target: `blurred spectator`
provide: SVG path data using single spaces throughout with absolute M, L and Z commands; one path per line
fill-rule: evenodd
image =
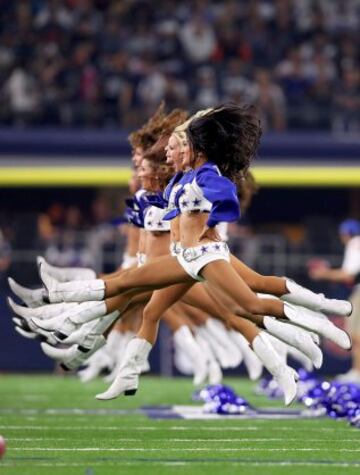
M 339 227 L 339 233 L 341 241 L 345 247 L 344 259 L 341 268 L 330 268 L 326 262 L 320 262 L 315 266 L 309 270 L 310 277 L 316 280 L 322 280 L 349 285 L 353 287 L 352 293 L 350 299 L 353 306 L 353 310 L 349 319 L 347 319 L 347 327 L 352 339 L 352 368 L 346 373 L 338 378 L 342 382 L 360 383 L 360 286 L 356 280 L 360 273 L 360 224 L 359 220 L 349 219 L 342 222 Z
M 157 28 L 157 32 L 158 36 L 155 54 L 161 68 L 163 70 L 173 73 L 183 73 L 183 61 L 182 63 L 183 52 L 182 45 L 179 38 L 179 24 L 174 20 L 170 19 L 160 22 Z
M 297 126 L 303 117 L 299 113 L 306 114 L 306 110 L 308 94 L 311 85 L 310 64 L 303 61 L 299 48 L 292 48 L 285 59 L 278 64 L 276 71 L 277 76 L 282 86 L 287 99 L 288 109 L 288 120 Z
M 10 265 L 11 261 L 11 248 L 10 244 L 6 239 L 1 229 L 0 230 L 0 275 L 1 275 L 6 272 Z
M 34 27 L 38 29 L 45 29 L 50 27 L 55 24 L 61 28 L 70 30 L 74 25 L 74 18 L 69 10 L 66 5 L 62 1 L 58 0 L 51 0 L 43 3 L 39 12 L 34 19 Z
M 341 37 L 338 45 L 336 53 L 336 61 L 338 72 L 343 71 L 347 69 L 355 69 L 359 67 L 359 48 L 357 42 L 352 39 L 351 35 L 345 35 Z
M 212 106 L 220 101 L 220 96 L 218 91 L 216 77 L 214 71 L 209 67 L 203 67 L 198 69 L 197 74 L 195 86 L 194 99 L 194 109 L 204 109 Z
M 166 90 L 166 78 L 164 74 L 155 68 L 155 67 L 152 63 L 148 63 L 148 68 L 146 76 L 140 81 L 138 87 L 137 91 L 137 95 L 140 100 L 144 105 L 147 111 L 153 110 L 156 105 L 162 100 L 165 94 Z
M 334 96 L 334 105 L 333 128 L 334 132 L 344 132 L 348 131 L 353 132 L 358 132 L 360 128 L 360 81 L 359 70 L 351 69 L 345 69 L 341 79 L 336 88 Z
M 93 265 L 94 261 L 90 251 L 86 247 L 86 242 L 84 233 L 85 229 L 83 225 L 80 208 L 71 205 L 65 212 L 64 221 L 63 225 L 58 234 L 54 236 L 45 252 L 45 257 L 52 263 L 63 266 L 77 266 L 84 267 Z
M 103 262 L 103 256 L 106 251 L 113 251 L 114 249 L 116 239 L 114 238 L 119 235 L 117 228 L 111 224 L 111 215 L 109 203 L 104 197 L 100 196 L 92 202 L 92 211 L 93 223 L 90 231 L 87 235 L 86 242 L 86 248 L 92 262 L 91 267 L 95 269 L 98 272 L 112 272 L 114 269 L 114 262 Z
M 180 37 L 186 56 L 192 63 L 201 64 L 209 62 L 213 53 L 214 53 L 216 46 L 216 38 L 214 30 L 211 25 L 202 18 L 198 16 L 195 16 L 183 26 Z
M 326 14 L 326 25 L 329 29 L 331 31 L 335 33 L 346 31 L 354 31 L 358 32 L 360 27 L 359 8 L 359 4 L 358 0 L 321 0 L 322 9 Z
M 334 83 L 339 91 L 336 95 L 342 97 L 341 88 L 347 88 L 346 70 L 359 70 L 359 34 L 360 16 L 358 0 L 255 0 L 250 2 L 207 0 L 183 1 L 159 0 L 155 3 L 149 0 L 129 0 L 120 2 L 86 0 L 9 2 L 0 1 L 0 124 L 84 126 L 138 126 L 161 99 L 166 99 L 171 107 L 178 105 L 192 110 L 199 105 L 205 106 L 226 100 L 245 102 L 249 100 L 249 86 L 259 87 L 258 69 L 266 69 L 272 78 L 270 90 L 282 91 L 287 105 L 283 124 L 291 128 L 318 127 L 351 130 L 354 122 L 344 101 L 334 96 Z M 266 125 L 277 130 L 285 126 L 273 119 Z M 269 117 L 268 103 L 263 116 Z
M 64 222 L 65 210 L 62 204 L 58 203 L 53 203 L 48 209 L 45 213 L 39 213 L 37 220 L 37 229 L 39 238 L 42 243 L 46 246 L 48 242 L 56 238 L 59 233 L 60 229 Z
M 120 124 L 124 115 L 128 110 L 131 104 L 133 93 L 133 88 L 131 83 L 130 76 L 126 68 L 126 63 L 129 57 L 124 53 L 120 51 L 106 57 L 103 62 L 101 84 L 102 82 L 102 91 L 104 103 L 104 114 L 106 124 Z
M 311 111 L 311 121 L 314 128 L 328 129 L 330 127 L 332 107 L 332 100 L 333 84 L 324 73 L 324 71 L 320 70 L 316 79 L 309 88 L 309 108 Z
M 8 272 L 12 263 L 12 249 L 9 241 L 6 236 L 6 232 L 0 228 L 0 291 L 3 291 L 3 289 L 8 288 L 7 283 Z
M 40 92 L 35 78 L 24 65 L 18 64 L 13 70 L 4 86 L 5 97 L 8 102 L 10 112 L 16 125 L 25 125 L 36 120 L 39 110 Z
M 269 71 L 262 69 L 258 69 L 255 75 L 255 82 L 250 91 L 251 102 L 257 104 L 262 114 L 262 122 L 264 130 L 271 129 L 279 131 L 286 129 L 286 99 L 281 89 L 277 84 L 273 82 Z
M 246 67 L 243 62 L 239 59 L 230 59 L 225 69 L 222 74 L 222 80 L 221 80 L 223 92 L 225 96 L 226 100 L 238 102 L 240 98 L 244 101 L 248 100 L 248 96 L 251 85 L 251 81 L 247 77 L 245 73 Z

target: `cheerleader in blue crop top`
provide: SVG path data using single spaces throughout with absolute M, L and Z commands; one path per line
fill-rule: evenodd
M 187 273 L 196 280 L 205 280 L 201 275 L 201 271 L 208 263 L 220 260 L 230 261 L 230 254 L 227 244 L 221 240 L 215 227 L 221 223 L 236 221 L 240 218 L 240 211 L 236 188 L 232 182 L 222 176 L 218 167 L 210 162 L 206 162 L 194 171 L 190 181 L 186 183 L 176 199 L 176 203 L 180 214 L 181 241 L 182 251 L 178 256 L 179 262 Z M 207 236 L 204 230 L 205 225 L 207 233 L 212 233 Z

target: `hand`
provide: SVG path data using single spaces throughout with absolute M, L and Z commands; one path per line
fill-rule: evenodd
M 205 225 L 199 237 L 198 241 L 201 242 L 201 241 L 206 239 L 211 241 L 220 242 L 221 240 L 221 238 L 218 233 L 215 227 L 211 228 L 209 226 Z
M 330 266 L 329 262 L 323 259 L 319 258 L 312 258 L 314 259 L 310 259 L 307 263 L 307 267 L 309 276 L 314 280 L 322 280 L 325 276 L 330 268 Z
M 327 274 L 329 268 L 326 266 L 320 266 L 316 267 L 309 269 L 309 276 L 314 280 L 321 280 L 325 278 Z

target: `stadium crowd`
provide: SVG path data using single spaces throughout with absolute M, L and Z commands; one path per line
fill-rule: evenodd
M 226 1 L 206 0 L 190 1 L 152 0 L 21 0 L 14 2 L 0 1 L 0 125 L 25 125 L 133 127 L 142 122 L 163 98 L 170 108 L 178 106 L 194 110 L 226 100 L 238 102 L 249 101 L 260 105 L 266 127 L 272 130 L 315 127 L 337 131 L 355 131 L 359 129 L 360 101 L 359 52 L 360 0 L 230 0 Z

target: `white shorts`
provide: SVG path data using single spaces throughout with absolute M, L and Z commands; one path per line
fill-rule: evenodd
M 188 248 L 183 248 L 181 253 L 177 255 L 178 261 L 183 268 L 194 280 L 201 281 L 206 280 L 199 274 L 201 269 L 211 262 L 218 260 L 224 260 L 230 263 L 230 252 L 226 242 L 211 242 L 199 246 Z
M 138 263 L 137 256 L 131 256 L 127 253 L 123 253 L 123 258 L 121 266 L 122 269 L 127 269 L 133 267 L 135 267 L 137 264 Z
M 143 266 L 146 262 L 147 258 L 145 253 L 137 252 L 137 267 L 139 267 Z

